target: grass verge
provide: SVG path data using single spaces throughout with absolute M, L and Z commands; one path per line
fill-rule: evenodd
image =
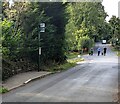
M 82 58 L 77 58 L 75 59 L 68 59 L 67 62 L 63 63 L 65 64 L 55 65 L 55 66 L 50 68 L 50 71 L 54 72 L 59 71 L 66 70 L 73 67 L 77 65 L 77 62 L 80 62 L 85 60 Z
M 8 92 L 8 89 L 3 87 L 0 87 L 0 94 Z
M 116 49 L 115 47 L 111 46 L 112 50 L 112 51 L 116 52 L 117 56 L 120 56 L 120 50 Z
M 77 52 L 68 52 L 70 53 L 66 54 L 68 60 L 69 59 L 75 58 L 80 54 Z
M 80 62 L 85 60 L 82 58 L 76 58 L 74 59 L 68 59 L 67 61 L 70 63 L 75 63 Z
M 117 54 L 117 56 L 120 56 L 120 51 L 118 51 Z
M 58 65 L 55 66 L 50 68 L 50 71 L 55 72 L 59 71 L 66 70 L 75 66 L 76 64 L 77 63 L 72 63 L 66 62 L 66 63 Z

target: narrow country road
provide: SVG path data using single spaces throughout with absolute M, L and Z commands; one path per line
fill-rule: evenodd
M 114 54 L 116 53 L 112 52 L 109 46 L 110 45 L 104 44 L 106 45 L 100 44 L 96 44 L 95 50 L 99 45 L 102 49 L 105 45 L 107 48 L 107 55 L 105 56 L 100 55 L 98 57 L 96 51 L 93 56 L 86 55 L 82 57 L 86 58 L 85 59 L 85 62 L 80 63 L 75 67 L 68 70 L 67 71 L 51 75 L 39 80 L 37 80 L 28 84 L 25 86 L 21 87 L 3 95 L 3 102 L 112 102 L 116 101 L 118 89 L 118 57 Z

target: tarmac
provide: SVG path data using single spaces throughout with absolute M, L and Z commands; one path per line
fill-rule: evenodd
M 8 89 L 8 91 L 12 90 L 25 85 L 26 84 L 34 80 L 42 78 L 53 73 L 53 72 L 42 71 L 38 72 L 36 71 L 32 71 L 30 72 L 20 73 L 16 75 L 15 75 L 4 82 L 2 84 L 3 87 Z

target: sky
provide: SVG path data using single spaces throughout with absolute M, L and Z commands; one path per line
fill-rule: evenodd
M 117 16 L 118 18 L 118 3 L 120 0 L 103 0 L 103 2 L 102 3 L 105 8 L 105 10 L 109 16 L 109 17 L 106 18 L 107 21 L 109 21 L 109 20 L 112 16 L 113 15 Z
M 11 9 L 12 4 L 13 6 L 14 4 L 13 0 L 8 0 L 9 2 L 9 6 Z

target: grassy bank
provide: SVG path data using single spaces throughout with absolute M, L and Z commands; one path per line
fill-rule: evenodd
M 70 52 L 66 54 L 68 60 L 69 59 L 75 58 L 80 54 L 78 52 Z
M 118 50 L 117 55 L 120 56 L 120 51 L 119 52 Z
M 49 66 L 49 70 L 53 72 L 59 71 L 66 70 L 75 66 L 77 63 L 78 62 L 84 61 L 84 59 L 80 57 L 78 58 L 79 53 L 77 52 L 70 52 L 66 54 L 67 58 L 67 61 L 65 63 L 57 65 L 52 65 L 51 68 Z
M 120 50 L 119 50 L 115 47 L 111 46 L 112 50 L 112 51 L 116 52 L 117 56 L 120 56 Z
M 54 72 L 58 72 L 57 71 L 59 72 L 60 71 L 66 70 L 75 66 L 77 64 L 75 63 L 66 62 L 66 63 L 58 65 L 56 65 L 50 68 L 50 71 Z
M 67 61 L 70 63 L 75 63 L 80 62 L 85 60 L 82 58 L 75 58 L 73 59 L 68 59 Z
M 67 59 L 67 61 L 65 63 L 53 66 L 50 68 L 49 67 L 50 71 L 54 72 L 57 71 L 59 71 L 66 70 L 73 67 L 77 65 L 77 62 L 80 62 L 85 60 L 82 58 L 74 58 L 72 59 Z

